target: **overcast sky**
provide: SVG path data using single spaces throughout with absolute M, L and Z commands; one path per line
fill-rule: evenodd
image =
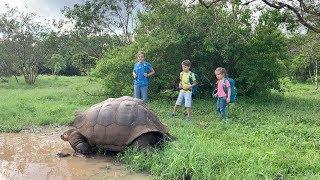
M 18 11 L 27 12 L 31 12 L 37 14 L 40 21 L 44 20 L 45 19 L 60 19 L 64 17 L 62 13 L 61 14 L 61 9 L 63 9 L 65 5 L 66 6 L 72 7 L 74 4 L 78 3 L 82 3 L 86 0 L 0 0 L 0 13 L 4 13 L 4 5 L 8 3 L 10 7 L 16 7 L 20 10 Z

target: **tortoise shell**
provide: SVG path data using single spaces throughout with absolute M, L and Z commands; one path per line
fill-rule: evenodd
M 163 125 L 153 111 L 149 109 L 143 101 L 139 99 L 126 96 L 119 98 L 110 98 L 100 103 L 94 105 L 84 112 L 77 112 L 73 124 L 75 128 L 88 139 L 90 145 L 105 149 L 105 150 L 120 151 L 129 145 L 137 138 L 143 134 L 148 133 L 153 133 L 156 135 L 164 137 L 168 132 L 167 126 Z

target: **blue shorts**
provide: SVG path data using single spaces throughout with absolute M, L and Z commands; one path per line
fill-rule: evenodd
M 181 106 L 181 105 L 184 100 L 185 106 L 186 107 L 191 107 L 192 103 L 192 93 L 190 92 L 182 92 L 180 91 L 179 95 L 175 104 Z

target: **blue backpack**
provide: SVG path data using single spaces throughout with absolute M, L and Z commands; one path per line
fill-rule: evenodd
M 226 85 L 226 80 L 228 80 L 230 84 L 231 92 L 230 99 L 230 103 L 234 103 L 237 95 L 237 90 L 235 86 L 235 82 L 234 79 L 230 78 L 224 78 L 223 84 L 223 88 L 226 94 L 228 93 Z

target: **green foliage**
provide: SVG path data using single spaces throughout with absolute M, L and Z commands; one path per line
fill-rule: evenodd
M 52 75 L 55 75 L 64 68 L 65 68 L 66 64 L 66 63 L 62 55 L 58 54 L 52 54 L 52 56 L 46 60 L 45 65 L 46 67 L 51 69 L 52 73 Z
M 284 37 L 279 31 L 266 29 L 267 28 L 259 28 L 258 26 L 256 33 L 252 38 L 247 45 L 245 55 L 241 57 L 236 68 L 239 73 L 237 80 L 241 82 L 242 89 L 248 94 L 252 94 L 264 92 L 268 90 L 275 89 L 280 89 L 279 78 L 285 76 L 286 72 L 286 68 L 285 64 L 282 60 L 288 58 L 286 57 L 287 47 L 286 42 Z
M 138 10 L 143 8 L 143 4 L 137 0 L 120 0 L 116 1 L 112 0 L 86 0 L 85 3 L 76 4 L 71 8 L 66 6 L 63 11 L 66 17 L 75 22 L 75 27 L 78 31 L 82 33 L 93 34 L 99 34 L 103 32 L 107 32 L 114 35 L 120 43 L 127 44 L 125 43 L 131 42 L 132 38 L 133 25 L 136 23 L 136 13 Z M 118 33 L 122 30 L 122 34 Z
M 291 13 L 287 11 L 284 11 L 282 12 L 278 10 L 274 9 L 272 10 L 267 10 L 263 11 L 259 20 L 259 23 L 268 28 L 272 28 L 275 29 L 281 26 L 281 29 L 286 30 L 292 31 L 296 30 L 298 26 L 297 22 L 294 21 L 294 15 Z
M 0 60 L 1 58 L 0 65 L 0 77 L 9 77 L 13 75 L 15 76 L 19 75 L 19 69 L 17 65 L 17 61 L 12 60 L 15 59 L 16 59 L 16 54 L 12 53 L 7 53 L 11 50 L 12 50 L 13 43 L 9 40 L 2 40 L 0 43 Z
M 17 75 L 18 73 L 23 75 L 26 83 L 30 84 L 34 84 L 36 80 L 38 73 L 38 68 L 41 63 L 44 59 L 46 55 L 46 51 L 42 45 L 42 34 L 45 32 L 46 28 L 38 23 L 34 21 L 35 15 L 31 13 L 23 13 L 18 11 L 17 9 L 11 8 L 6 5 L 6 11 L 0 14 L 0 33 L 3 37 L 2 36 L 3 41 L 0 42 L 1 49 L 0 53 L 0 58 L 5 62 L 5 66 L 10 70 L 11 75 Z
M 80 53 L 74 54 L 71 59 L 72 63 L 73 66 L 77 68 L 83 73 L 86 75 L 87 75 L 90 70 L 96 65 L 97 58 L 91 56 L 90 57 L 88 53 L 84 52 Z
M 107 49 L 111 47 L 118 46 L 116 38 L 108 35 L 95 35 L 81 34 L 80 32 L 74 31 L 67 34 L 56 32 L 51 32 L 46 35 L 43 42 L 43 45 L 47 51 L 49 57 L 54 54 L 58 54 L 62 55 L 65 62 L 65 66 L 60 73 L 66 75 L 75 75 L 88 74 L 92 67 L 94 67 L 98 58 L 101 58 L 102 54 L 107 52 Z
M 290 50 L 293 52 L 291 56 L 292 61 L 289 65 L 289 72 L 292 77 L 298 80 L 302 80 L 304 81 L 316 75 L 315 69 L 316 70 L 317 68 L 319 72 L 319 67 L 317 67 L 317 61 L 319 65 L 320 53 L 320 36 L 317 34 L 310 32 L 305 35 L 294 36 L 294 37 L 290 39 L 290 46 L 291 44 Z
M 191 8 L 187 8 L 179 1 L 172 1 L 160 0 L 162 1 L 150 2 L 150 10 L 146 13 L 139 14 L 140 24 L 136 30 L 135 43 L 136 51 L 141 50 L 145 52 L 147 58 L 152 64 L 157 74 L 151 78 L 152 82 L 150 88 L 150 93 L 159 93 L 164 94 L 163 91 L 173 90 L 179 80 L 179 73 L 181 70 L 181 62 L 186 59 L 190 59 L 192 63 L 191 70 L 200 74 L 204 78 L 198 79 L 201 93 L 209 93 L 211 87 L 215 82 L 214 69 L 220 66 L 226 67 L 230 76 L 234 78 L 237 82 L 237 86 L 241 94 L 251 94 L 263 92 L 268 92 L 272 89 L 279 89 L 279 85 L 278 78 L 283 76 L 284 64 L 288 50 L 287 49 L 286 38 L 277 29 L 280 23 L 270 26 L 270 22 L 273 22 L 275 18 L 280 18 L 280 15 L 266 12 L 253 31 L 251 26 L 252 22 L 250 9 L 238 10 L 234 14 L 226 9 L 223 5 L 214 6 L 213 9 L 207 9 L 201 6 L 196 5 Z M 102 61 L 120 63 L 118 58 L 112 57 L 108 54 Z M 118 86 L 107 86 L 107 91 L 115 93 L 119 91 Z M 132 53 L 124 47 L 119 54 L 127 54 Z M 115 77 L 114 73 L 108 70 L 104 73 L 111 73 Z M 127 74 L 131 73 L 130 69 L 132 65 L 129 66 Z M 103 71 L 100 67 L 98 71 Z
M 93 70 L 92 75 L 94 77 L 101 83 L 105 90 L 105 94 L 110 96 L 115 97 L 132 94 L 133 90 L 133 81 L 132 72 L 135 61 L 136 48 L 132 45 L 127 45 L 129 46 L 118 47 L 111 50 L 109 52 L 106 56 L 99 61 L 95 69 Z

